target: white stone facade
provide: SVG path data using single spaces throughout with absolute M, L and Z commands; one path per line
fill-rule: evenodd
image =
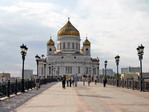
M 97 58 L 92 58 L 91 55 L 90 46 L 91 48 L 90 43 L 85 44 L 85 42 L 83 45 L 81 51 L 80 48 L 80 37 L 79 35 L 71 34 L 72 35 L 68 34 L 58 36 L 57 41 L 57 48 L 58 49 L 54 50 L 55 46 L 54 45 L 53 40 L 50 40 L 48 44 L 47 42 L 47 55 L 46 57 L 39 60 L 38 73 L 39 76 L 56 76 L 69 75 L 73 75 L 77 74 L 79 76 L 85 75 L 89 75 L 93 76 L 94 75 L 98 76 L 99 74 L 99 59 Z M 75 29 L 73 29 L 73 33 L 74 31 L 75 33 Z M 73 28 L 69 29 L 67 30 L 72 30 L 72 29 Z M 86 40 L 89 42 L 87 39 Z

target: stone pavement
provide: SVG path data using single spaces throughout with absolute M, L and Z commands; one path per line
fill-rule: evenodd
M 54 81 L 53 83 L 49 83 L 46 85 L 41 85 L 41 88 L 38 90 L 34 89 L 27 91 L 26 92 L 22 94 L 20 93 L 16 95 L 11 95 L 11 97 L 9 98 L 3 97 L 5 98 L 0 98 L 0 112 L 10 112 L 16 108 L 23 104 L 33 97 L 34 97 L 42 92 L 48 88 L 49 88 L 55 84 L 56 84 Z
M 94 85 L 94 83 L 91 83 L 91 86 L 83 86 L 81 82 L 80 82 L 77 87 L 66 87 L 66 89 L 62 89 L 61 87 L 61 83 L 56 84 L 44 91 L 40 94 L 34 97 L 21 106 L 14 110 L 13 112 L 149 112 L 149 93 L 147 92 L 140 92 L 136 90 L 134 90 L 123 88 L 119 88 L 111 86 L 107 86 L 105 89 L 101 84 Z

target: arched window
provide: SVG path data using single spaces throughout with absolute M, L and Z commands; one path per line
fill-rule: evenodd
M 72 43 L 72 49 L 74 49 L 74 43 Z
M 86 48 L 86 54 L 89 55 L 89 50 L 90 49 Z
M 51 47 L 49 50 L 50 51 L 52 51 Z
M 61 42 L 60 45 L 60 50 L 62 47 L 61 46 Z
M 78 48 L 78 43 L 76 43 L 76 51 Z
M 70 49 L 70 43 L 68 41 L 68 47 L 66 48 Z
M 65 49 L 65 43 L 63 43 L 63 49 Z

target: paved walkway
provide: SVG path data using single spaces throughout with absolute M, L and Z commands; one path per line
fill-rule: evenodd
M 112 87 L 114 86 L 108 86 L 105 88 L 100 84 L 94 85 L 94 83 L 92 83 L 90 87 L 87 86 L 83 86 L 82 83 L 79 83 L 78 87 L 67 87 L 66 89 L 62 89 L 61 87 L 61 83 L 57 83 L 40 94 L 32 98 L 24 104 L 13 111 L 14 112 L 149 112 L 149 93 L 147 92 L 139 92 L 139 91 L 122 88 Z
M 16 95 L 11 95 L 11 97 L 9 98 L 6 97 L 0 98 L 0 112 L 12 112 L 12 110 L 13 110 L 26 102 L 33 97 L 34 97 L 39 94 L 41 94 L 41 93 L 49 88 L 55 84 L 57 83 L 55 82 L 51 83 L 46 84 L 48 85 L 41 85 L 41 88 L 38 90 L 34 89 L 27 91 L 26 92 L 22 94 L 23 93 L 19 93 Z

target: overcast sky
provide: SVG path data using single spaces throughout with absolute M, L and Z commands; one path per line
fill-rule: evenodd
M 120 56 L 120 67 L 126 67 L 130 66 L 137 67 L 139 66 L 139 62 L 136 49 L 138 45 L 143 44 L 145 47 L 143 62 L 143 71 L 149 72 L 149 8 L 149 0 L 0 0 L 0 72 L 10 72 L 14 76 L 21 76 L 22 61 L 20 51 L 20 46 L 23 42 L 29 48 L 28 51 L 25 62 L 25 69 L 33 69 L 36 73 L 36 68 L 35 55 L 38 54 L 40 55 L 45 54 L 46 56 L 46 43 L 50 38 L 51 34 L 53 39 L 56 43 L 57 37 L 57 33 L 60 28 L 66 23 L 69 17 L 72 24 L 79 30 L 81 38 L 81 46 L 87 35 L 91 43 L 92 57 L 100 57 L 100 68 L 104 68 L 104 61 L 108 59 L 108 68 L 116 69 L 114 57 L 119 54 Z

